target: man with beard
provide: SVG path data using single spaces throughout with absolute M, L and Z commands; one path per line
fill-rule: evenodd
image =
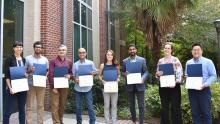
M 141 83 L 132 84 L 128 84 L 126 80 L 125 87 L 128 94 L 128 101 L 130 110 L 133 123 L 134 124 L 136 124 L 136 118 L 135 101 L 135 94 L 137 97 L 139 112 L 139 124 L 143 124 L 144 122 L 144 99 L 145 89 L 146 89 L 144 81 L 146 80 L 148 74 L 147 70 L 146 61 L 145 59 L 141 57 L 136 55 L 137 51 L 136 47 L 134 44 L 130 44 L 128 47 L 128 49 L 129 57 L 123 60 L 123 64 L 122 68 L 123 76 L 125 77 L 131 72 L 128 72 L 129 65 L 131 65 L 131 63 L 136 63 L 140 64 L 137 66 L 140 67 L 139 72 L 140 74 L 141 72 Z
M 44 103 L 44 99 L 45 91 L 46 87 L 39 87 L 33 86 L 33 74 L 35 70 L 34 65 L 35 64 L 39 64 L 46 65 L 48 71 L 49 65 L 49 63 L 47 58 L 42 55 L 43 48 L 43 44 L 41 42 L 37 41 L 38 42 L 35 42 L 33 46 L 34 50 L 34 54 L 26 57 L 26 67 L 28 71 L 28 76 L 29 90 L 27 95 L 26 108 L 26 122 L 27 124 L 31 124 L 32 122 L 32 110 L 34 98 L 36 97 L 37 107 L 37 124 L 43 124 Z

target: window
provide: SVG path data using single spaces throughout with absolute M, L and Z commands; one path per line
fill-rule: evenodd
M 78 60 L 78 48 L 82 47 L 86 49 L 88 54 L 87 53 L 87 58 L 92 60 L 93 56 L 93 46 L 92 41 L 93 43 L 92 37 L 93 39 L 92 34 L 93 30 L 92 29 L 92 10 L 91 5 L 92 7 L 92 0 L 74 0 L 74 17 L 73 21 L 74 31 L 73 36 L 74 34 L 74 42 L 73 40 L 74 46 L 74 59 L 75 61 Z

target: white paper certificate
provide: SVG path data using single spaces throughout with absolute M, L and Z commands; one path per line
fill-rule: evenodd
M 203 84 L 203 78 L 201 77 L 187 77 L 186 80 L 186 88 L 189 89 L 193 89 L 200 90 Z
M 160 87 L 174 87 L 176 85 L 175 76 L 176 75 L 163 75 L 165 76 L 160 76 Z
M 68 78 L 62 77 L 55 77 L 54 80 L 54 88 L 69 88 L 69 83 Z
M 33 75 L 33 86 L 40 87 L 46 87 L 46 81 L 47 77 L 46 76 L 38 75 Z
M 19 79 L 11 80 L 12 92 L 17 93 L 17 92 L 28 91 L 29 89 L 27 78 L 22 78 L 24 79 Z
M 79 76 L 79 85 L 80 87 L 84 87 L 93 86 L 93 76 L 91 75 L 85 75 L 83 76 Z
M 109 81 L 105 83 L 104 86 L 104 92 L 107 93 L 117 93 L 118 91 L 118 82 L 114 81 L 109 82 L 111 81 Z
M 128 86 L 130 84 L 138 84 L 142 83 L 141 73 L 129 73 L 127 76 L 127 82 Z

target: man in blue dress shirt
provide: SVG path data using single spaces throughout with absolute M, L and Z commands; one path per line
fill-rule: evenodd
M 202 64 L 203 83 L 203 84 L 200 89 L 200 90 L 189 89 L 188 92 L 189 98 L 192 114 L 193 124 L 212 124 L 211 109 L 211 96 L 210 85 L 215 81 L 217 77 L 216 74 L 216 70 L 212 60 L 206 58 L 202 56 L 203 50 L 201 44 L 196 43 L 192 45 L 192 52 L 193 58 L 187 61 L 186 64 L 186 68 L 185 73 L 187 76 L 187 65 L 192 64 Z
M 79 66 L 86 65 L 91 65 L 92 67 L 91 75 L 95 75 L 97 72 L 97 70 L 93 62 L 87 59 L 86 58 L 86 54 L 87 56 L 86 50 L 83 48 L 79 48 L 78 51 L 79 60 L 76 62 L 75 62 L 73 67 L 72 72 L 75 78 L 75 82 L 76 82 L 74 87 L 75 91 L 76 113 L 77 124 L 82 124 L 82 116 L 81 118 L 82 112 L 82 101 L 84 97 L 85 101 L 85 102 L 87 106 L 89 118 L 90 118 L 89 123 L 90 124 L 95 124 L 95 120 L 96 120 L 95 114 L 93 108 L 93 103 L 92 90 L 92 86 L 80 87 L 79 84 Z
M 128 47 L 128 49 L 129 57 L 123 60 L 123 64 L 122 69 L 123 75 L 126 79 L 127 74 L 129 73 L 127 68 L 126 65 L 130 63 L 136 62 L 140 63 L 141 70 L 140 74 L 141 72 L 142 83 L 140 84 L 129 84 L 125 83 L 125 87 L 128 94 L 128 101 L 131 114 L 131 119 L 132 117 L 133 124 L 136 124 L 136 117 L 135 100 L 135 94 L 137 97 L 139 112 L 139 124 L 143 124 L 144 122 L 144 97 L 146 86 L 145 88 L 145 83 L 144 83 L 146 79 L 148 74 L 147 70 L 146 61 L 145 59 L 141 57 L 136 55 L 137 51 L 136 47 L 134 44 L 130 44 Z

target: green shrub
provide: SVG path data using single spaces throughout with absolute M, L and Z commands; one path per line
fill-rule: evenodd
M 145 101 L 146 111 L 150 117 L 160 117 L 160 102 L 159 91 L 159 87 L 156 85 L 149 85 L 146 91 L 145 96 Z
M 160 117 L 160 102 L 158 86 L 154 85 L 147 87 L 147 91 L 145 97 L 146 110 L 150 117 Z M 183 120 L 184 124 L 188 124 L 192 123 L 192 118 L 190 105 L 188 97 L 188 93 L 187 90 L 184 85 L 182 86 L 181 87 L 181 108 Z M 211 87 L 212 96 L 211 100 L 212 104 L 212 113 L 213 119 L 219 118 L 220 106 L 220 84 L 218 83 L 213 83 Z

